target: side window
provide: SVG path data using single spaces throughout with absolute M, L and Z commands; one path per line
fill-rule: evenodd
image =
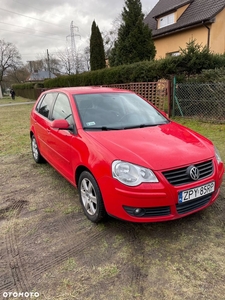
M 38 111 L 39 113 L 40 106 L 42 102 L 44 97 L 46 96 L 44 94 L 39 101 L 36 106 L 36 111 Z
M 56 95 L 55 93 L 47 93 L 44 97 L 42 101 L 40 102 L 40 106 L 38 103 L 37 109 L 39 113 L 47 118 L 49 117 L 49 112 L 51 108 L 51 107 Z
M 52 115 L 52 120 L 61 119 L 66 119 L 70 125 L 72 125 L 74 124 L 71 107 L 69 101 L 69 100 L 65 94 L 59 93 L 54 105 Z

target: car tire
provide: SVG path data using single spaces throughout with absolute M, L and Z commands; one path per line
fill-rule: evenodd
M 90 221 L 95 222 L 93 223 L 98 223 L 104 219 L 105 219 L 107 214 L 105 209 L 104 204 L 100 190 L 97 183 L 95 179 L 90 172 L 86 171 L 83 171 L 79 177 L 78 186 L 79 197 L 84 213 Z
M 32 154 L 33 158 L 36 163 L 40 163 L 44 162 L 44 159 L 40 153 L 37 143 L 36 139 L 34 135 L 32 135 L 31 140 L 31 146 Z

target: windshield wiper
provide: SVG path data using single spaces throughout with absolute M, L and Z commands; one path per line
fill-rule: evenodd
M 139 124 L 137 125 L 133 125 L 124 127 L 123 129 L 131 129 L 138 128 L 151 127 L 161 125 L 159 124 Z
M 161 123 L 149 124 L 143 124 L 133 125 L 122 127 L 113 127 L 103 126 L 87 127 L 87 126 L 82 128 L 85 130 L 98 130 L 105 131 L 116 130 L 120 130 L 133 129 L 138 128 L 153 127 L 155 126 L 167 124 L 168 122 L 165 123 Z
M 166 121 L 168 122 L 159 123 L 149 124 L 142 124 L 127 126 L 122 129 L 132 129 L 139 128 L 152 127 L 162 125 L 168 124 L 170 122 Z
M 111 127 L 103 126 L 99 126 L 97 127 L 83 127 L 84 130 L 100 130 L 104 131 L 113 130 L 120 130 L 124 128 L 118 127 L 120 128 Z

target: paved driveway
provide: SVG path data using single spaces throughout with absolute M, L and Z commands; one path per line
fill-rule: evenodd
M 36 101 L 31 101 L 29 102 L 20 102 L 14 103 L 0 104 L 0 107 L 10 106 L 19 105 L 30 104 L 34 104 L 35 102 Z

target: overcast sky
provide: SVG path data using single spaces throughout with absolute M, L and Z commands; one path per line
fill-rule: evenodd
M 47 55 L 47 48 L 50 55 L 57 55 L 57 51 L 62 50 L 71 45 L 70 34 L 70 30 L 71 22 L 73 22 L 74 30 L 75 34 L 80 35 L 75 37 L 75 43 L 77 51 L 88 45 L 91 32 L 91 26 L 94 19 L 101 32 L 111 29 L 113 22 L 121 13 L 125 4 L 125 0 L 46 0 L 40 0 L 36 1 L 26 0 L 2 0 L 0 8 L 0 39 L 12 43 L 16 46 L 22 57 L 23 62 L 34 60 Z M 142 11 L 146 16 L 159 0 L 142 0 Z

